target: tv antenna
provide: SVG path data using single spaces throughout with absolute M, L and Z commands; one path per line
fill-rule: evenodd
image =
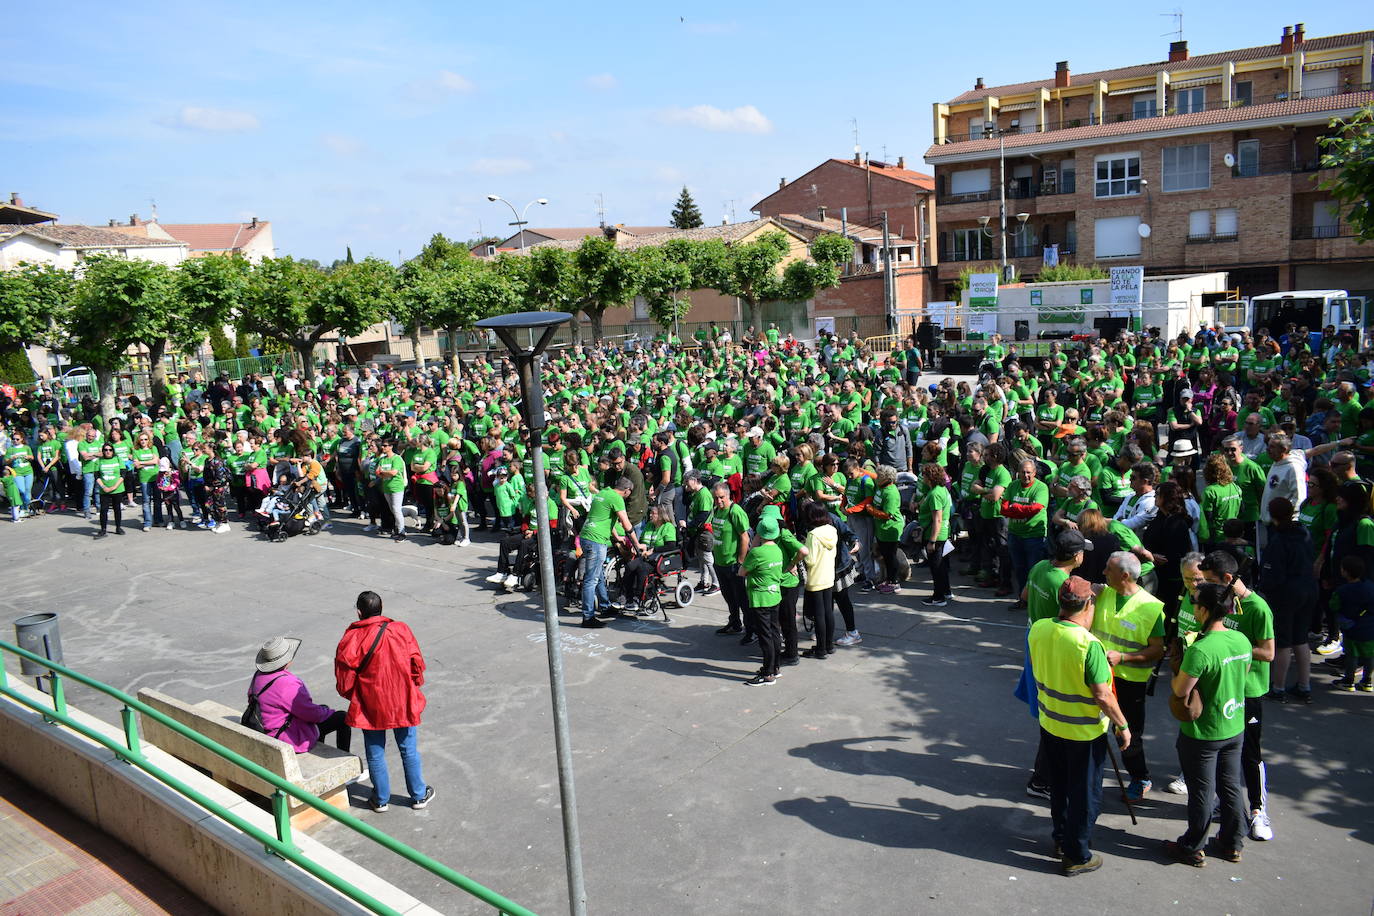
M 598 192 L 595 196 L 597 204 L 597 209 L 599 224 L 600 227 L 605 228 L 605 217 L 604 192 Z
M 857 120 L 856 118 L 850 118 L 854 143 L 853 150 L 855 156 L 859 154 L 861 150 L 859 138 L 859 130 Z
M 1161 35 L 1161 37 L 1171 37 L 1177 41 L 1182 41 L 1184 36 L 1183 20 L 1184 16 L 1184 12 L 1182 8 L 1176 8 L 1170 12 L 1158 14 L 1161 16 L 1174 19 L 1174 29 Z
M 724 212 L 732 225 L 736 222 L 736 217 L 735 200 L 733 199 L 723 201 Z
M 151 214 L 150 221 L 156 223 L 158 220 L 158 213 L 156 201 L 150 198 Z

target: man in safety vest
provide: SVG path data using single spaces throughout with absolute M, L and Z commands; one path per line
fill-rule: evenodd
M 1108 753 L 1108 726 L 1114 724 L 1122 750 L 1131 747 L 1130 729 L 1112 691 L 1110 669 L 1103 645 L 1088 628 L 1094 615 L 1092 586 L 1084 579 L 1073 575 L 1059 588 L 1059 617 L 1039 620 L 1030 628 L 1029 641 L 1032 668 L 1036 683 L 1042 744 L 1048 754 L 1054 843 L 1066 877 L 1099 870 L 1103 859 L 1090 851 L 1090 835 L 1101 807 L 1103 769 Z
M 1124 792 L 1129 800 L 1139 800 L 1152 786 L 1144 752 L 1143 738 L 1147 683 L 1153 668 L 1164 652 L 1164 605 L 1137 584 L 1141 573 L 1140 560 L 1128 551 L 1119 551 L 1110 557 L 1105 569 L 1106 587 L 1098 586 L 1091 631 L 1103 644 L 1113 672 L 1114 692 L 1135 737 L 1130 749 L 1122 752 L 1122 761 L 1132 779 Z

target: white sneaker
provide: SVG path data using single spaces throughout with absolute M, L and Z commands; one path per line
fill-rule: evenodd
M 173 527 L 173 522 L 169 521 L 165 523 L 165 529 L 170 531 Z
M 1265 841 L 1272 840 L 1274 835 L 1269 817 L 1264 809 L 1252 812 L 1250 820 L 1249 835 L 1251 839 L 1258 841 Z
M 1166 788 L 1169 793 L 1179 795 L 1187 795 L 1187 785 L 1185 780 L 1182 776 L 1178 776 L 1168 783 Z
M 15 517 L 11 519 L 13 523 L 22 523 L 26 519 L 23 517 Z
M 504 580 L 504 586 L 508 589 L 515 589 L 519 583 L 519 578 L 514 575 L 507 575 Z
M 230 531 L 230 527 L 228 523 L 217 523 L 213 530 L 217 533 L 224 533 Z
M 456 546 L 461 547 L 466 547 L 470 546 L 470 540 L 467 538 L 463 538 L 457 542 Z
M 498 572 L 486 577 L 485 582 L 489 584 L 501 584 L 507 578 L 502 574 Z
M 1319 646 L 1316 649 L 1317 654 L 1324 656 L 1330 656 L 1334 654 L 1342 648 L 1342 641 L 1338 638 L 1333 638 Z
M 862 638 L 857 630 L 849 631 L 843 636 L 835 640 L 837 646 L 853 646 L 862 643 Z

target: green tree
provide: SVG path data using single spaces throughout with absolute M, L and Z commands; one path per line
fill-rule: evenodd
M 699 209 L 685 184 L 671 212 L 671 225 L 677 229 L 689 229 L 698 228 L 703 225 L 703 219 Z
M 714 288 L 726 295 L 737 296 L 748 308 L 748 323 L 757 330 L 762 330 L 762 304 L 769 301 L 802 302 L 813 297 L 816 291 L 838 285 L 841 265 L 852 258 L 852 241 L 833 235 L 819 236 L 811 245 L 811 259 L 795 259 L 781 270 L 780 265 L 791 249 L 787 235 L 780 231 L 769 231 L 750 242 L 727 246 L 722 281 Z
M 148 261 L 95 255 L 86 262 L 85 270 L 72 295 L 71 307 L 63 323 L 65 337 L 60 346 L 72 359 L 91 368 L 96 377 L 102 416 L 108 420 L 114 414 L 116 373 L 127 363 L 127 351 L 132 346 L 166 338 L 167 317 L 178 295 L 173 271 L 164 265 Z
M 251 345 L 249 339 L 249 335 L 242 329 L 236 328 L 234 340 L 234 356 L 239 360 L 251 358 Z
M 234 359 L 234 345 L 227 335 L 222 327 L 216 326 L 210 329 L 209 341 L 213 358 L 217 361 L 228 361 Z
M 1083 282 L 1101 279 L 1107 279 L 1110 275 L 1110 271 L 1095 263 L 1088 265 L 1081 265 L 1065 263 L 1061 263 L 1041 269 L 1037 276 L 1037 282 Z
M 424 325 L 441 326 L 441 322 L 434 317 L 438 304 L 434 297 L 437 290 L 445 285 L 441 275 L 459 269 L 465 262 L 473 260 L 467 248 L 450 240 L 442 234 L 436 232 L 418 255 L 405 263 L 400 270 L 397 294 L 393 303 L 393 318 L 402 324 L 410 340 L 418 367 L 424 370 L 426 362 L 421 343 L 421 332 Z
M 651 318 L 666 332 L 673 332 L 677 322 L 686 316 L 691 305 L 690 298 L 683 294 L 694 285 L 691 267 L 684 261 L 670 258 L 663 247 L 647 246 L 634 252 L 639 280 L 639 294 L 645 299 Z
M 32 382 L 32 374 L 23 350 L 25 344 L 46 344 L 52 336 L 54 325 L 67 309 L 75 284 L 72 273 L 52 266 L 23 263 L 14 269 L 0 272 L 0 354 L 4 354 L 6 368 L 0 379 L 16 383 Z
M 175 276 L 177 297 L 167 314 L 161 336 L 147 342 L 150 359 L 150 383 L 154 404 L 164 403 L 166 395 L 166 370 L 163 358 L 169 343 L 175 352 L 193 353 L 209 335 L 216 359 L 233 359 L 233 348 L 224 331 L 243 292 L 250 268 L 246 259 L 231 255 L 213 255 L 186 261 L 178 269 Z
M 1321 187 L 1344 205 L 1346 220 L 1354 230 L 1355 237 L 1363 241 L 1374 241 L 1374 172 L 1374 105 L 1368 105 L 1349 119 L 1334 119 L 1330 124 L 1331 133 L 1319 141 L 1324 150 L 1320 164 L 1323 169 L 1338 169 L 1338 174 L 1322 183 Z
M 328 276 L 285 257 L 264 260 L 254 267 L 238 307 L 237 320 L 242 328 L 284 344 L 296 354 L 308 379 L 314 379 L 314 351 L 321 339 L 336 331 L 345 336 L 356 335 L 389 314 L 395 290 L 395 267 L 376 258 L 368 258 L 354 265 L 343 265 Z
M 578 308 L 576 275 L 577 270 L 573 262 L 572 251 L 549 245 L 532 248 L 526 256 L 498 258 L 498 260 L 522 260 L 526 262 L 523 271 L 524 291 L 529 301 L 543 310 L 568 312 L 574 316 L 570 324 L 573 338 L 580 340 L 580 323 L 577 317 Z
M 593 236 L 585 239 L 573 253 L 573 288 L 577 306 L 591 321 L 593 341 L 601 341 L 604 315 L 609 308 L 623 306 L 633 300 L 638 290 L 638 263 L 627 252 L 618 248 L 612 240 L 604 237 Z

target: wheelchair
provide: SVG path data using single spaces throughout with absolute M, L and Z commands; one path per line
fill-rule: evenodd
M 667 610 L 669 606 L 684 608 L 691 604 L 695 596 L 681 550 L 658 552 L 644 559 L 646 566 L 643 594 L 638 596 L 629 595 L 625 597 L 639 600 L 639 607 L 636 616 L 642 619 L 651 618 L 661 615 L 664 623 L 672 623 Z

